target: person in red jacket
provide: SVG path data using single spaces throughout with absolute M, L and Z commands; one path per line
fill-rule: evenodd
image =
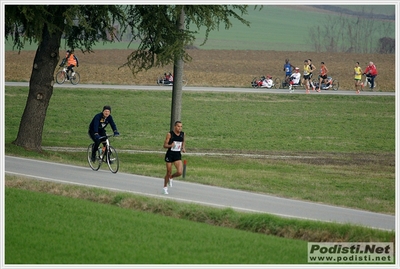
M 374 82 L 375 78 L 377 75 L 378 74 L 376 66 L 374 65 L 372 61 L 370 61 L 363 74 L 366 75 L 366 76 L 370 83 L 370 88 L 373 89 L 374 87 Z

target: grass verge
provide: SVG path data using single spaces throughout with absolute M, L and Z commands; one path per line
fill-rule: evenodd
M 222 210 L 208 207 L 93 188 L 46 182 L 13 176 L 6 176 L 6 264 L 37 264 L 127 264 L 302 264 L 307 262 L 306 241 L 394 242 L 394 232 L 382 231 L 349 225 L 301 220 L 294 220 L 263 214 L 240 213 L 229 209 Z M 277 254 L 273 249 L 284 249 L 289 255 Z M 265 253 L 276 253 L 269 256 Z
M 394 97 L 281 95 L 230 93 L 185 93 L 182 118 L 187 136 L 188 162 L 187 176 L 184 180 L 201 183 L 357 208 L 384 213 L 394 213 L 395 203 L 394 110 Z M 394 233 L 347 225 L 288 219 L 262 214 L 248 214 L 216 209 L 88 188 L 53 184 L 7 176 L 6 183 L 6 234 L 6 263 L 240 263 L 305 263 L 305 241 L 371 241 L 394 242 Z M 90 141 L 87 135 L 87 126 L 91 118 L 108 100 L 122 135 L 111 142 L 120 151 L 121 171 L 131 173 L 160 177 L 164 176 L 163 153 L 127 153 L 123 150 L 163 151 L 161 146 L 169 125 L 169 91 L 146 92 L 138 91 L 59 89 L 55 92 L 47 113 L 43 136 L 43 147 L 70 147 L 76 151 L 58 151 L 28 152 L 11 144 L 17 133 L 28 90 L 23 87 L 6 87 L 5 92 L 5 150 L 6 154 L 72 164 L 87 166 L 85 150 Z M 149 251 L 162 248 L 187 251 L 182 259 L 169 258 L 168 253 L 136 251 L 144 258 L 137 257 L 132 250 L 137 239 L 150 244 L 136 244 Z M 198 241 L 219 255 L 210 258 L 202 247 L 189 240 L 195 234 L 203 235 L 204 229 L 218 242 L 210 246 L 200 237 Z M 286 251 L 272 257 L 258 252 L 272 247 Z M 245 235 L 232 241 L 225 239 L 236 235 L 216 236 L 226 230 Z M 247 237 L 253 244 L 243 242 L 249 252 L 237 249 Z M 177 236 L 171 227 L 190 232 Z M 116 245 L 121 249 L 122 256 L 110 249 Z M 45 193 L 55 194 L 79 199 L 58 198 Z M 196 230 L 199 223 L 211 224 Z M 105 253 L 111 253 L 115 258 L 106 258 Z M 25 252 L 19 248 L 28 242 Z M 187 246 L 185 239 L 194 247 L 179 248 Z M 176 238 L 166 246 L 163 242 Z M 198 250 L 201 261 L 194 256 Z M 153 229 L 151 223 L 161 223 Z M 293 258 L 284 254 L 293 252 Z M 207 153 L 204 157 L 194 153 Z M 276 236 L 290 241 L 280 241 Z M 18 189 L 31 190 L 22 193 Z M 132 218 L 132 214 L 138 214 L 138 218 Z M 40 255 L 35 249 L 43 250 Z M 74 257 L 66 261 L 64 257 Z

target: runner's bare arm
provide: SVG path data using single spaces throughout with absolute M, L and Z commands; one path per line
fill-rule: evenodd
M 163 146 L 165 148 L 172 148 L 174 144 L 175 143 L 169 144 L 168 144 L 171 137 L 171 134 L 168 132 L 165 139 Z

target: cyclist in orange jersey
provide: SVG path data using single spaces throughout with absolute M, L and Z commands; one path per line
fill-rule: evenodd
M 67 64 L 67 80 L 69 80 L 69 75 L 71 71 L 71 75 L 74 72 L 73 67 L 79 67 L 79 63 L 78 59 L 74 53 L 73 54 L 73 50 L 67 50 L 65 58 L 62 61 L 60 65 L 60 67 L 64 66 L 66 62 Z

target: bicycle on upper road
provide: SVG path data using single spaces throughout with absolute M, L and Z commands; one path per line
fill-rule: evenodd
M 251 86 L 254 88 L 266 88 L 270 89 L 273 88 L 277 89 L 280 87 L 281 81 L 279 78 L 275 78 L 274 81 L 271 76 L 266 76 L 268 77 L 262 76 L 260 78 L 256 77 L 255 76 L 251 82 Z
M 103 162 L 106 162 L 110 171 L 113 173 L 117 173 L 119 169 L 119 160 L 118 155 L 116 149 L 112 146 L 110 144 L 109 138 L 115 136 L 113 135 L 107 135 L 99 138 L 101 142 L 98 149 L 96 149 L 96 157 L 94 163 L 91 158 L 92 154 L 92 149 L 95 143 L 91 143 L 88 147 L 87 152 L 87 159 L 90 167 L 95 171 L 99 170 Z M 105 146 L 103 146 L 103 143 L 105 143 Z M 101 141 L 104 140 L 105 138 L 105 141 Z
M 331 89 L 335 91 L 337 91 L 339 88 L 339 82 L 337 79 L 333 79 L 333 78 L 329 76 L 321 83 L 321 87 L 320 88 L 319 81 L 319 76 L 318 79 L 314 79 L 312 80 L 313 84 L 315 87 L 320 89 L 321 90 L 327 90 Z
M 157 85 L 162 86 L 173 86 L 173 82 L 174 78 L 172 74 L 170 73 L 164 73 L 164 75 L 162 75 L 158 76 L 157 81 Z M 186 75 L 183 75 L 182 80 L 182 87 L 183 87 L 187 85 L 187 80 L 185 76 Z
M 374 86 L 372 89 L 371 86 L 370 77 L 366 76 L 365 75 L 365 81 L 361 83 L 363 83 L 363 87 L 361 87 L 361 91 L 377 91 L 378 89 L 377 85 L 378 86 L 376 78 L 377 76 L 375 77 L 374 82 Z
M 285 76 L 281 83 L 280 88 L 284 89 L 286 88 L 290 88 L 290 77 L 288 80 Z M 292 88 L 293 90 L 299 88 L 305 88 L 303 84 L 302 83 L 302 79 L 300 79 L 299 82 L 300 83 L 292 84 Z
M 65 66 L 63 67 L 59 67 L 63 69 L 59 71 L 58 71 L 56 75 L 56 81 L 58 84 L 62 84 L 66 81 L 68 81 L 67 78 L 67 67 Z M 69 80 L 73 85 L 77 85 L 80 81 L 80 74 L 76 71 L 75 71 L 70 74 L 69 75 Z

